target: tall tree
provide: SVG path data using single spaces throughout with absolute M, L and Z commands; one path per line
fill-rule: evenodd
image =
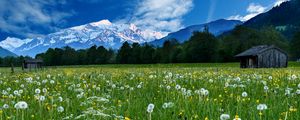
M 214 62 L 216 61 L 218 46 L 218 41 L 216 37 L 210 33 L 206 31 L 207 32 L 195 32 L 194 34 L 186 44 L 185 51 L 186 49 L 186 61 L 189 62 Z
M 291 45 L 290 49 L 292 57 L 292 60 L 299 60 L 300 58 L 300 32 L 297 32 L 291 41 L 290 47 Z
M 129 58 L 130 60 L 131 55 L 130 57 L 131 53 L 130 55 L 131 51 L 131 47 L 129 43 L 128 42 L 124 42 L 122 46 L 119 50 L 117 56 L 116 60 L 117 58 L 117 63 L 126 64 L 130 63 Z
M 87 50 L 87 60 L 89 64 L 96 64 L 97 54 L 97 46 L 95 45 L 91 47 Z

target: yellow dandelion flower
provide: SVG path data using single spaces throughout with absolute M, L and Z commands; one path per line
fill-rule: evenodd
M 208 117 L 205 117 L 205 120 L 209 120 Z
M 125 117 L 125 120 L 130 120 L 130 118 L 129 117 Z
M 262 116 L 264 114 L 261 112 L 259 112 L 259 115 Z

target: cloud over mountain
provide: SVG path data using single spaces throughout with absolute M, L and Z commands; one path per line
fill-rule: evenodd
M 244 16 L 238 15 L 231 16 L 227 19 L 232 20 L 237 20 L 246 21 L 258 15 L 259 14 L 260 14 L 266 11 L 267 8 L 259 4 L 252 3 L 248 6 L 247 11 L 248 14 Z
M 182 17 L 188 13 L 193 7 L 193 0 L 144 0 L 138 4 L 135 9 L 133 14 L 129 15 L 129 17 L 119 21 L 127 21 L 133 23 L 142 28 L 147 28 L 147 29 L 160 31 L 165 35 L 170 32 L 175 31 L 183 27 L 182 22 Z

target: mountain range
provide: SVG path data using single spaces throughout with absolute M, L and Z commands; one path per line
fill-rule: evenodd
M 199 31 L 203 31 L 205 27 L 207 27 L 210 33 L 215 34 L 213 35 L 217 36 L 225 32 L 232 30 L 235 26 L 243 24 L 241 23 L 243 22 L 236 20 L 229 20 L 221 19 L 219 20 L 213 21 L 205 24 L 197 25 L 190 26 L 180 30 L 179 31 L 168 34 L 167 36 L 157 40 L 150 42 L 151 45 L 157 46 L 161 46 L 166 40 L 175 39 L 180 43 L 182 43 L 186 41 L 192 36 L 194 32 Z
M 50 48 L 60 48 L 65 46 L 69 46 L 76 49 L 84 49 L 90 47 L 94 45 L 100 46 L 101 45 L 107 48 L 117 49 L 126 41 L 130 43 L 135 43 L 133 42 L 142 43 L 149 42 L 149 41 L 161 38 L 164 36 L 161 33 L 153 31 L 147 30 L 143 30 L 139 29 L 133 24 L 114 24 L 107 20 L 102 20 L 100 21 L 87 24 L 79 26 L 69 28 L 61 30 L 55 33 L 50 34 L 43 37 L 39 37 L 31 39 L 20 40 L 16 38 L 8 38 L 5 40 L 0 42 L 0 46 L 13 52 L 19 55 L 23 55 L 34 56 L 39 53 L 44 52 Z
M 39 37 L 31 39 L 26 39 L 22 40 L 17 38 L 8 38 L 0 42 L 0 46 L 19 55 L 26 55 L 34 57 L 36 54 L 44 52 L 50 48 L 60 48 L 65 46 L 69 46 L 76 49 L 83 49 L 91 47 L 92 45 L 103 46 L 107 48 L 118 49 L 126 41 L 130 43 L 149 43 L 153 45 L 161 45 L 166 40 L 170 38 L 174 38 L 180 40 L 178 41 L 183 42 L 193 35 L 191 34 L 195 31 L 202 31 L 205 26 L 208 26 L 213 34 L 218 35 L 226 31 L 233 29 L 236 24 L 241 24 L 241 21 L 227 20 L 222 19 L 208 23 L 209 24 L 196 25 L 188 27 L 177 32 L 171 33 L 165 37 L 159 32 L 147 30 L 142 30 L 133 24 L 114 24 L 107 20 L 101 20 L 101 21 L 73 27 L 61 30 L 55 33 L 50 34 L 43 37 Z

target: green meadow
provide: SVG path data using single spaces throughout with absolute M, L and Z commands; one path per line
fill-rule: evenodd
M 300 64 L 295 62 L 290 62 L 289 68 L 275 69 L 239 69 L 239 63 L 175 64 L 132 65 L 101 65 L 79 66 L 47 67 L 41 70 L 23 72 L 20 68 L 15 68 L 15 73 L 11 73 L 11 68 L 0 68 L 0 119 L 3 120 L 9 119 L 16 120 L 22 119 L 26 120 L 33 119 L 39 120 L 58 119 L 82 120 L 91 119 L 116 120 L 216 120 L 220 119 L 224 120 L 228 119 L 257 120 L 267 120 L 271 119 L 278 120 L 295 120 L 300 119 L 299 107 L 300 91 Z

